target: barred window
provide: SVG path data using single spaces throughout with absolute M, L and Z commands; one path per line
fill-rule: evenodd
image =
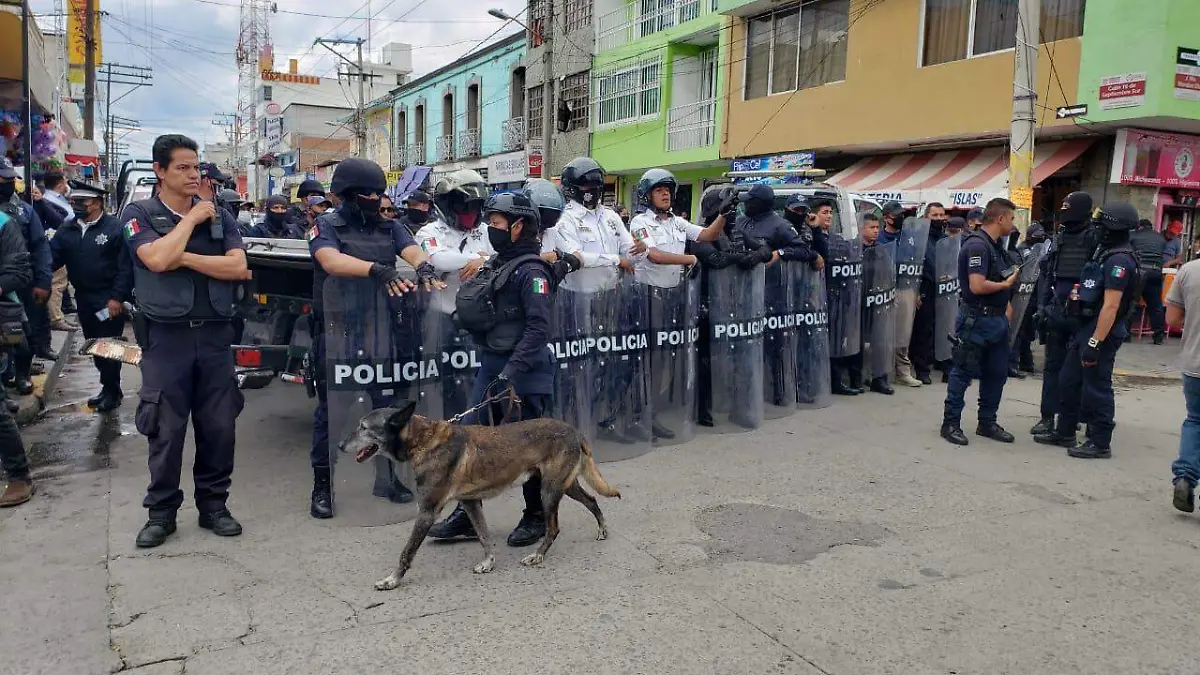
M 565 19 L 564 23 L 566 32 L 570 32 L 590 28 L 592 23 L 592 0 L 566 0 L 564 14 L 565 12 Z
M 550 34 L 552 22 L 551 8 L 549 0 L 528 0 L 528 11 L 529 47 L 534 48 L 542 46 Z
M 657 115 L 661 106 L 660 83 L 662 56 L 658 54 L 595 76 L 596 90 L 597 124 L 603 125 L 636 120 Z
M 566 132 L 587 128 L 588 120 L 590 73 L 584 72 L 564 77 L 561 83 L 559 93 L 560 101 L 566 106 L 566 114 L 565 125 L 560 123 L 560 128 Z
M 542 84 L 529 88 L 527 101 L 528 111 L 526 118 L 527 139 L 543 139 L 544 88 Z

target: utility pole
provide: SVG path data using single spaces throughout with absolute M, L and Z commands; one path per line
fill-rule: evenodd
M 84 37 L 85 59 L 85 95 L 84 118 L 84 137 L 90 140 L 94 139 L 96 76 L 96 65 L 95 61 L 96 47 L 96 39 L 95 32 L 96 22 L 95 0 L 85 0 L 85 16 Z
M 1024 233 L 1030 224 L 1033 192 L 1033 173 L 1035 154 L 1035 136 L 1037 120 L 1037 95 L 1035 82 L 1039 45 L 1041 0 L 1019 0 L 1015 41 L 1012 116 L 1009 145 L 1010 151 L 1008 171 L 1009 199 L 1017 205 L 1016 227 Z
M 106 175 L 111 177 L 116 172 L 115 154 L 110 150 L 115 142 L 114 135 L 117 121 L 130 122 L 114 115 L 113 106 L 124 97 L 144 86 L 152 86 L 152 69 L 147 67 L 125 65 L 113 63 L 105 63 L 98 69 L 106 88 L 105 102 L 106 122 L 103 136 L 105 144 L 106 162 Z M 113 84 L 131 86 L 129 90 L 114 99 L 112 95 Z M 135 126 L 138 122 L 132 122 Z
M 356 140 L 355 151 L 356 156 L 363 157 L 366 153 L 365 90 L 365 80 L 376 76 L 365 72 L 363 58 L 363 45 L 365 41 L 361 38 L 349 39 L 329 39 L 319 38 L 313 42 L 323 46 L 356 70 L 356 76 L 359 80 L 357 108 L 355 112 L 354 123 L 355 121 L 354 131 Z M 357 61 L 351 61 L 331 47 L 330 44 L 346 44 L 357 45 Z M 351 73 L 347 71 L 347 77 L 351 77 Z

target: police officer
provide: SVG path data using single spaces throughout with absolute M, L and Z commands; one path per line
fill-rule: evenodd
M 1032 343 L 1036 336 L 1036 318 L 1038 298 L 1036 294 L 1027 304 L 1017 330 L 1016 342 L 1010 354 L 1009 377 L 1024 379 L 1026 373 L 1033 373 L 1035 369 L 1032 348 Z M 1025 259 L 1032 247 L 1045 242 L 1048 235 L 1040 222 L 1032 222 L 1024 237 L 1017 247 L 1018 259 Z
M 754 240 L 748 240 L 736 226 L 737 188 L 732 185 L 713 186 L 704 192 L 701 201 L 701 217 L 706 227 L 720 223 L 723 229 L 717 239 L 711 242 L 689 241 L 685 250 L 696 256 L 701 266 L 699 333 L 697 348 L 698 385 L 697 390 L 697 424 L 706 427 L 714 427 L 712 414 L 713 392 L 711 346 L 708 310 L 709 304 L 709 289 L 708 276 L 711 270 L 719 270 L 735 265 L 745 270 L 771 261 L 775 254 L 768 244 Z M 748 428 L 757 427 L 757 420 L 741 419 L 740 424 Z M 734 412 L 749 406 L 743 401 L 734 401 Z M 741 392 L 746 390 L 734 387 L 730 391 Z M 748 392 L 757 398 L 760 392 Z
M 314 412 L 310 460 L 314 473 L 314 485 L 310 500 L 310 515 L 315 518 L 330 518 L 334 515 L 329 458 L 328 390 L 323 375 L 325 357 L 323 307 L 324 284 L 327 276 L 374 279 L 390 295 L 399 295 L 416 287 L 402 278 L 395 266 L 397 254 L 415 268 L 419 282 L 429 291 L 445 288 L 428 258 L 406 229 L 383 217 L 379 210 L 382 196 L 387 186 L 385 173 L 376 163 L 356 158 L 348 158 L 339 163 L 334 172 L 330 190 L 343 200 L 338 208 L 321 216 L 308 234 L 310 249 L 315 262 L 313 296 L 313 359 L 316 364 L 318 404 Z M 390 463 L 376 463 L 376 479 L 373 493 L 397 503 L 407 503 L 413 500 L 412 492 L 393 476 Z
M 184 135 L 159 135 L 151 149 L 159 188 L 156 196 L 128 204 L 122 215 L 126 244 L 132 256 L 135 291 L 147 339 L 141 364 L 142 384 L 135 420 L 138 431 L 148 438 L 150 482 L 143 505 L 149 510 L 149 519 L 136 538 L 137 547 L 156 547 L 176 530 L 176 513 L 184 500 L 179 485 L 189 415 L 195 432 L 196 454 L 193 473 L 200 526 L 222 536 L 236 536 L 243 530 L 226 506 L 233 467 L 236 419 L 244 406 L 244 397 L 236 385 L 232 350 L 236 282 L 250 278 L 241 237 L 232 215 L 198 196 L 201 181 L 197 143 Z
M 672 210 L 678 189 L 678 183 L 674 175 L 665 169 L 657 168 L 646 171 L 639 181 L 636 192 L 639 204 L 644 209 L 630 220 L 631 236 L 646 249 L 646 256 L 636 260 L 634 278 L 648 295 L 652 325 L 660 328 L 668 324 L 678 298 L 673 292 L 683 280 L 682 267 L 698 265 L 698 257 L 685 252 L 687 241 L 711 242 L 719 238 L 724 226 L 724 219 L 718 219 L 703 228 L 673 214 Z M 671 376 L 670 364 L 661 362 L 664 357 L 652 352 L 650 356 L 651 392 L 667 392 L 667 379 Z M 673 439 L 676 434 L 661 423 L 657 417 L 652 417 L 652 433 L 656 438 Z M 650 400 L 652 410 L 664 401 Z
M 323 195 L 310 195 L 305 198 L 305 221 L 299 224 L 306 233 L 314 225 L 319 217 L 333 208 L 333 204 L 331 200 Z M 381 206 L 381 214 L 384 210 Z
M 846 358 L 843 362 L 848 372 L 849 387 L 854 390 L 860 389 L 864 379 L 864 367 L 869 368 L 869 391 L 885 395 L 894 395 L 894 388 L 888 383 L 887 376 L 877 374 L 873 365 L 864 363 L 864 351 L 860 350 L 858 354 Z M 877 246 L 881 228 L 880 216 L 868 211 L 860 216 L 860 236 L 864 253 L 864 260 L 874 257 L 870 250 Z M 872 294 L 883 289 L 877 286 L 872 288 L 867 288 L 863 295 L 862 332 L 864 344 L 878 333 L 872 323 L 884 317 L 891 318 L 890 314 L 873 313 L 867 304 Z M 894 274 L 891 287 L 894 291 Z
M 977 231 L 983 223 L 984 210 L 979 207 L 973 207 L 968 213 L 965 219 L 968 231 Z
M 1167 242 L 1163 235 L 1155 230 L 1152 223 L 1147 219 L 1141 219 L 1137 229 L 1131 236 L 1131 243 L 1139 264 L 1142 280 L 1142 291 L 1141 298 L 1145 304 L 1145 312 L 1151 326 L 1154 344 L 1159 345 L 1163 344 L 1165 337 L 1165 309 L 1162 302 L 1163 280 L 1163 257 Z M 1130 322 L 1137 314 L 1133 311 L 1130 315 Z
M 1035 440 L 1040 443 L 1067 447 L 1070 457 L 1088 459 L 1111 458 L 1111 438 L 1115 423 L 1115 403 L 1111 380 L 1117 352 L 1129 332 L 1125 322 L 1141 290 L 1137 258 L 1130 242 L 1130 233 L 1138 224 L 1138 212 L 1129 203 L 1111 203 L 1097 211 L 1094 219 L 1099 228 L 1100 243 L 1096 252 L 1084 266 L 1077 287 L 1072 288 L 1066 306 L 1068 315 L 1077 319 L 1079 326 L 1068 344 L 1060 377 L 1061 407 L 1056 427 L 1053 432 L 1036 435 Z M 1087 424 L 1085 442 L 1076 445 L 1076 425 L 1081 421 Z
M 218 194 L 217 201 L 229 211 L 234 217 L 236 222 L 238 223 L 239 231 L 243 236 L 249 236 L 250 228 L 250 214 L 246 207 L 247 203 L 243 197 L 235 190 L 226 188 L 221 190 Z
M 496 294 L 497 315 L 514 317 L 499 323 L 486 332 L 472 331 L 481 353 L 481 366 L 476 376 L 472 397 L 475 405 L 479 405 L 492 396 L 510 390 L 520 399 L 519 405 L 511 405 L 511 400 L 492 403 L 468 416 L 464 423 L 498 424 L 540 418 L 549 412 L 554 377 L 553 363 L 549 349 L 553 300 L 555 289 L 550 266 L 539 257 L 541 250 L 539 212 L 533 201 L 521 193 L 504 193 L 490 197 L 483 208 L 489 245 L 496 253 L 488 265 L 501 276 L 508 265 L 513 265 Z M 547 527 L 541 494 L 541 478 L 535 474 L 522 485 L 525 507 L 520 522 L 507 538 L 508 546 L 519 547 L 532 545 L 545 536 Z M 460 504 L 450 516 L 430 529 L 428 535 L 439 540 L 477 536 L 471 518 Z
M 925 216 L 930 222 L 928 241 L 924 253 L 924 261 L 919 288 L 919 296 L 909 346 L 909 353 L 915 376 L 924 386 L 932 384 L 932 370 L 938 365 L 935 360 L 936 314 L 938 280 L 936 259 L 937 243 L 946 237 L 945 228 L 948 217 L 944 205 L 939 202 L 930 202 L 925 209 Z
M 30 284 L 24 288 L 14 290 L 20 298 L 27 316 L 27 343 L 14 350 L 10 367 L 14 388 L 21 396 L 32 393 L 33 387 L 30 377 L 32 362 L 34 357 L 55 361 L 58 356 L 51 351 L 49 317 L 46 305 L 51 293 L 52 277 L 49 244 L 41 220 L 31 205 L 24 202 L 16 195 L 16 181 L 18 174 L 7 158 L 0 157 L 0 211 L 15 221 L 24 237 L 32 266 L 33 276 Z
M 618 288 L 621 272 L 634 273 L 634 241 L 618 214 L 601 203 L 605 182 L 605 170 L 591 157 L 577 157 L 565 166 L 561 175 L 561 183 L 567 205 L 553 231 L 556 250 L 574 255 L 584 266 L 564 281 L 564 288 L 577 293 L 594 294 L 593 303 L 597 312 L 617 316 L 626 309 L 621 304 L 623 298 Z M 600 428 L 600 438 L 617 442 L 633 440 L 652 440 L 652 431 L 642 427 L 633 411 L 629 410 L 628 382 L 631 376 L 626 364 L 610 360 L 611 368 L 599 374 L 598 399 L 606 404 L 603 410 L 596 411 Z
M 107 190 L 72 180 L 69 196 L 73 211 L 73 219 L 59 229 L 50 243 L 53 269 L 57 270 L 65 266 L 69 280 L 76 290 L 80 324 L 85 338 L 119 337 L 123 334 L 125 323 L 124 302 L 132 299 L 133 277 L 132 260 L 127 249 L 120 220 L 104 211 L 104 201 Z M 120 382 L 121 363 L 110 359 L 93 358 L 100 375 L 101 391 L 86 402 L 98 412 L 108 412 L 119 407 L 123 399 Z
M 882 207 L 883 226 L 879 234 L 878 240 L 878 244 L 885 245 L 899 240 L 905 216 L 905 209 L 902 204 L 896 201 L 890 201 L 885 203 Z
M 236 212 L 231 205 L 224 201 L 221 194 L 230 178 L 222 172 L 216 164 L 209 162 L 202 162 L 200 166 L 201 178 L 200 188 L 197 194 L 201 199 L 214 202 L 227 210 L 236 217 Z
M 8 402 L 4 388 L 0 386 L 0 466 L 8 481 L 0 497 L 0 508 L 17 506 L 30 500 L 37 490 L 31 479 L 29 465 L 22 439 Z M 26 287 L 32 278 L 32 271 L 24 239 L 14 220 L 0 211 L 0 297 L 15 304 L 18 298 L 13 290 Z M 10 357 L 11 351 L 6 344 L 0 344 L 0 361 Z
M 265 200 L 265 212 L 263 221 L 250 228 L 250 236 L 260 238 L 291 239 L 301 239 L 305 237 L 304 221 L 296 221 L 289 218 L 289 208 L 286 198 L 281 195 L 272 195 Z
M 1019 269 L 1011 263 L 1004 250 L 1008 235 L 1014 228 L 1015 205 L 1006 199 L 995 198 L 985 206 L 983 225 L 964 239 L 959 256 L 959 277 L 961 288 L 961 305 L 955 328 L 958 340 L 945 403 L 941 436 L 955 445 L 967 445 L 969 441 L 960 426 L 965 394 L 973 378 L 980 379 L 980 390 L 977 435 L 1010 444 L 1015 438 L 997 423 L 997 413 L 1006 380 L 1009 346 L 1007 314 L 1013 286 L 1019 277 Z
M 415 235 L 429 220 L 431 216 L 432 200 L 428 194 L 422 190 L 415 190 L 406 196 L 403 202 L 403 211 L 397 220 Z
M 325 188 L 320 182 L 313 179 L 306 179 L 298 186 L 296 193 L 297 203 L 291 205 L 288 211 L 287 221 L 305 231 L 309 228 L 309 220 L 307 212 L 307 199 L 311 196 L 326 196 Z
M 1091 257 L 1099 243 L 1091 222 L 1093 203 L 1092 196 L 1085 192 L 1073 192 L 1066 197 L 1057 214 L 1058 230 L 1047 256 L 1043 259 L 1042 278 L 1045 283 L 1039 284 L 1039 316 L 1038 327 L 1044 335 L 1045 358 L 1040 405 L 1040 421 L 1030 430 L 1033 435 L 1045 434 L 1055 431 L 1055 415 L 1060 411 L 1060 380 L 1068 343 L 1079 327 L 1077 319 L 1066 314 L 1066 304 L 1073 288 L 1079 282 L 1084 265 Z

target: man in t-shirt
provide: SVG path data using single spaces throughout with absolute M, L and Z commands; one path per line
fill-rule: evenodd
M 1194 512 L 1194 488 L 1200 480 L 1200 330 L 1192 330 L 1184 331 L 1179 365 L 1182 372 L 1184 393 L 1187 415 L 1181 429 L 1179 457 L 1172 465 L 1174 477 L 1173 504 L 1179 511 Z M 1194 260 L 1184 265 L 1179 271 L 1167 295 L 1166 321 L 1171 327 L 1182 330 L 1187 316 L 1200 316 L 1200 260 Z

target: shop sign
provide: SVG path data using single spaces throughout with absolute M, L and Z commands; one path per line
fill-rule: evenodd
M 737 159 L 732 160 L 730 168 L 731 172 L 766 171 L 792 171 L 813 168 L 815 163 L 815 152 L 797 152 L 778 155 L 753 158 Z
M 265 121 L 266 138 L 267 152 L 278 152 L 282 149 L 283 141 L 283 121 L 282 117 L 268 117 Z
M 1197 163 L 1200 158 L 1200 136 L 1155 132 L 1132 129 L 1122 129 L 1117 133 L 1113 163 L 1110 180 L 1115 183 L 1175 188 L 1200 189 L 1200 168 Z
M 1174 97 L 1184 100 L 1200 101 L 1200 49 L 1178 47 L 1174 87 Z
M 529 177 L 542 177 L 543 171 L 543 153 L 539 150 L 535 149 L 529 151 L 527 159 L 527 173 Z
M 905 203 L 905 194 L 901 191 L 876 191 L 872 192 L 865 192 L 855 193 L 882 204 L 891 201 Z
M 524 152 L 519 151 L 489 156 L 487 160 L 487 173 L 489 183 L 494 184 L 521 182 L 525 180 L 527 173 L 527 158 Z
M 1108 110 L 1131 107 L 1136 107 L 1144 104 L 1146 99 L 1146 72 L 1138 72 L 1101 78 L 1098 96 L 1101 109 Z
M 946 205 L 951 208 L 964 209 L 971 209 L 977 206 L 982 206 L 984 202 L 984 193 L 980 191 L 957 190 L 950 193 L 950 204 Z

